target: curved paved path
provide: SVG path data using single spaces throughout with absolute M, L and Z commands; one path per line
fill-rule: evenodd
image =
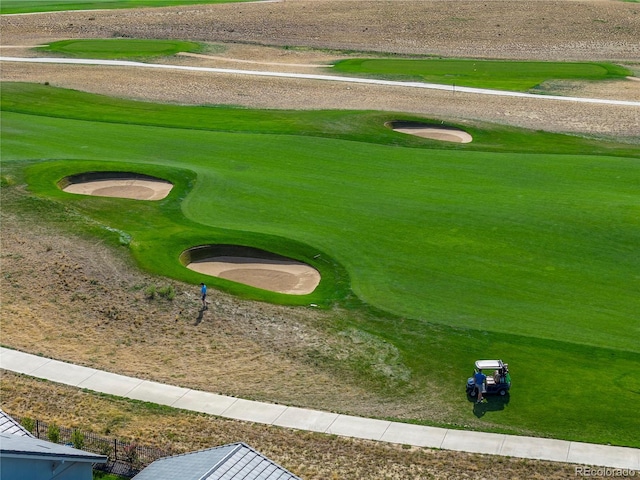
M 278 77 L 317 80 L 405 87 L 441 90 L 487 95 L 517 97 L 551 101 L 565 101 L 572 102 L 640 107 L 640 102 L 636 101 L 616 100 L 550 95 L 541 95 L 517 92 L 466 87 L 417 82 L 403 82 L 341 76 L 279 72 L 258 71 L 250 70 L 217 68 L 145 63 L 130 61 L 39 57 L 33 58 L 0 56 L 0 61 L 9 62 L 43 63 L 58 64 L 94 65 L 128 67 L 194 71 L 214 73 L 255 76 Z
M 0 347 L 0 368 L 30 376 L 89 390 L 232 419 L 342 436 L 423 447 L 553 461 L 630 470 L 640 477 L 640 449 L 592 444 L 550 439 L 447 429 L 358 417 L 247 400 L 153 382 L 111 373 L 46 358 Z

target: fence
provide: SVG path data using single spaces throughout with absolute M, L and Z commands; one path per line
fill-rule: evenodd
M 45 439 L 54 443 L 69 445 L 85 451 L 107 456 L 108 460 L 106 464 L 96 464 L 93 468 L 129 478 L 134 476 L 147 465 L 160 458 L 172 455 L 171 451 L 166 451 L 153 447 L 143 446 L 134 442 L 128 443 L 112 438 L 103 437 L 93 433 L 59 426 L 39 420 L 33 420 L 26 417 L 11 416 L 37 438 Z

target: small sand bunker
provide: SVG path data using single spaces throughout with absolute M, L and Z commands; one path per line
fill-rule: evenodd
M 420 137 L 444 141 L 459 143 L 468 143 L 472 141 L 472 136 L 466 132 L 458 128 L 438 125 L 427 124 L 418 122 L 395 121 L 385 123 L 395 131 Z
M 218 277 L 251 286 L 280 293 L 295 295 L 304 295 L 313 292 L 318 285 L 321 279 L 319 272 L 314 268 L 304 263 L 254 248 L 229 245 L 212 245 L 197 247 L 183 252 L 181 262 L 188 268 L 199 273 Z
M 61 181 L 59 185 L 62 190 L 68 193 L 97 196 L 123 198 L 139 200 L 160 200 L 166 198 L 173 186 L 171 183 L 154 177 L 124 172 L 89 172 L 83 174 L 67 177 Z

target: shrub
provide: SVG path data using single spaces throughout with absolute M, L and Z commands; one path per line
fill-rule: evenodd
M 176 294 L 175 288 L 171 285 L 168 285 L 168 286 L 158 289 L 158 294 L 162 297 L 167 299 L 168 300 L 172 300 L 175 298 Z
M 100 440 L 95 443 L 95 449 L 102 455 L 106 456 L 110 458 L 113 452 L 113 448 L 112 443 L 104 440 Z
M 84 434 L 80 431 L 76 429 L 72 431 L 71 440 L 71 441 L 74 447 L 75 448 L 79 449 L 83 449 L 84 447 L 85 440 L 84 438 Z
M 35 428 L 35 421 L 29 417 L 25 417 L 22 421 L 22 425 L 25 429 L 31 433 L 33 433 Z
M 58 443 L 60 439 L 60 428 L 54 423 L 53 423 L 48 426 L 47 435 L 48 440 L 52 442 L 53 443 Z
M 137 469 L 141 467 L 142 463 L 139 457 L 138 450 L 138 446 L 136 443 L 132 443 L 124 446 L 124 453 L 126 461 L 134 468 Z
M 149 299 L 153 299 L 156 297 L 156 293 L 157 293 L 155 285 L 149 285 L 145 290 L 145 296 Z

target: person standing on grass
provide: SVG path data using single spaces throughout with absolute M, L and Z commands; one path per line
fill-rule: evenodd
M 483 400 L 483 392 L 484 384 L 486 380 L 486 375 L 482 374 L 482 370 L 477 370 L 479 371 L 475 373 L 474 377 L 475 385 L 477 389 L 478 393 L 478 398 L 477 403 L 481 403 Z
M 203 283 L 200 284 L 201 288 L 200 293 L 201 291 L 201 297 L 203 308 L 206 309 L 206 302 L 207 288 L 205 284 Z

